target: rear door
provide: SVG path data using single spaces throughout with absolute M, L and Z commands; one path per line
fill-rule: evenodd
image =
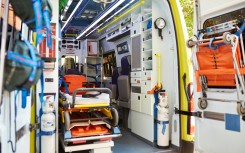
M 194 85 L 195 91 L 194 95 L 195 99 L 195 111 L 199 111 L 202 112 L 202 118 L 196 117 L 195 144 L 195 151 L 198 153 L 244 153 L 245 131 L 245 121 L 242 120 L 242 116 L 238 114 L 237 107 L 238 106 L 236 101 L 245 100 L 244 94 L 240 94 L 240 97 L 238 97 L 238 93 L 235 87 L 226 86 L 218 87 L 214 87 L 208 86 L 207 91 L 206 89 L 207 98 L 222 99 L 221 101 L 211 100 L 207 100 L 207 104 L 208 104 L 206 109 L 200 109 L 200 106 L 198 106 L 198 98 L 203 97 L 201 92 L 197 92 L 197 81 L 198 80 L 194 79 Z M 228 21 L 237 20 L 240 27 L 245 18 L 245 0 L 196 0 L 195 17 L 195 28 L 194 32 L 197 36 L 201 33 L 196 30 L 205 29 L 208 27 L 216 25 L 221 24 Z M 209 39 L 213 37 L 222 36 L 223 31 L 219 34 L 206 37 Z M 243 42 L 240 42 L 241 52 L 243 48 L 244 50 Z M 197 62 L 203 62 L 202 60 Z M 224 74 L 224 78 L 226 77 Z

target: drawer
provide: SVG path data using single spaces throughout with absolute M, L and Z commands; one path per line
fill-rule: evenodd
M 152 80 L 152 71 L 143 71 L 145 72 L 141 72 L 141 80 L 146 80 L 144 81 L 148 80 Z
M 141 112 L 149 115 L 153 115 L 153 109 L 154 101 L 154 97 L 153 95 L 141 94 Z
M 131 93 L 131 109 L 135 111 L 141 112 L 141 94 Z
M 141 86 L 135 86 L 135 85 L 131 87 L 131 92 L 134 93 L 141 93 Z
M 147 94 L 148 91 L 152 91 L 150 90 L 154 87 L 152 87 L 152 82 L 150 81 L 141 81 L 141 93 L 146 94 Z
M 141 79 L 139 78 L 131 78 L 131 84 L 140 84 L 141 83 Z
M 131 72 L 131 78 L 140 78 L 141 76 L 141 72 Z

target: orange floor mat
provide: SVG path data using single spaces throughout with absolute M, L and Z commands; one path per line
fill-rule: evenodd
M 79 126 L 81 127 L 75 127 L 71 129 L 71 133 L 73 137 L 89 136 L 97 135 L 106 134 L 110 131 L 103 125 L 91 125 L 89 126 L 83 127 Z

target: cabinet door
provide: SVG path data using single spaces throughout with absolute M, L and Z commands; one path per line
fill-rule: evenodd
M 132 54 L 131 63 L 131 67 L 132 71 L 133 71 L 141 70 L 141 37 L 140 35 L 135 37 L 134 38 L 133 36 L 131 45 L 132 47 Z
M 141 112 L 149 115 L 153 115 L 153 107 L 154 99 L 153 95 L 142 94 L 141 97 Z
M 131 96 L 131 108 L 132 110 L 140 112 L 141 110 L 141 94 L 132 93 Z

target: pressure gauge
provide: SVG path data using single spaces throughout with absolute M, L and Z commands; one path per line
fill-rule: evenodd
M 161 37 L 162 40 L 163 38 L 162 34 L 162 30 L 166 25 L 166 21 L 162 18 L 160 17 L 156 19 L 154 23 L 155 28 L 158 29 L 159 37 Z

